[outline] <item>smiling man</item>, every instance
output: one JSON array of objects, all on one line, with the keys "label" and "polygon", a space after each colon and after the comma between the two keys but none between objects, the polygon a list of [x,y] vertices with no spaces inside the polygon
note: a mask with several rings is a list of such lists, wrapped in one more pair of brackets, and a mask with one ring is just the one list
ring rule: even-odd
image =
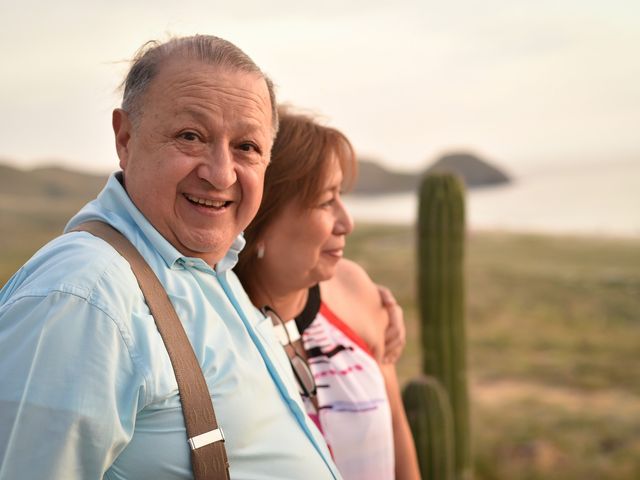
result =
[{"label": "smiling man", "polygon": [[122,171],[112,175],[100,195],[69,221],[66,234],[49,243],[22,267],[0,293],[0,479],[31,478],[66,479],[192,479],[190,456],[175,377],[167,352],[128,263],[105,242],[87,233],[69,231],[88,220],[102,220],[120,231],[134,244],[158,276],[180,318],[204,374],[225,439],[232,478],[296,479],[339,478],[320,434],[306,416],[285,355],[273,335],[270,322],[257,313],[231,270],[244,243],[241,233],[255,215],[261,201],[264,176],[278,124],[272,83],[244,53],[225,40],[209,36],[194,36],[148,45],[138,54],[125,81],[122,107],[112,112],[115,143]]}]

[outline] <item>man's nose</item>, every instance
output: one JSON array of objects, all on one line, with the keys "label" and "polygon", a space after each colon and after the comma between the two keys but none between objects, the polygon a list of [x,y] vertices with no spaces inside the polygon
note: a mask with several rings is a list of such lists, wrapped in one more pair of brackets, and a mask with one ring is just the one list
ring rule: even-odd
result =
[{"label": "man's nose", "polygon": [[218,144],[212,147],[208,154],[199,166],[197,172],[199,177],[209,183],[217,190],[224,190],[229,188],[235,183],[237,179],[232,151],[229,145]]}]

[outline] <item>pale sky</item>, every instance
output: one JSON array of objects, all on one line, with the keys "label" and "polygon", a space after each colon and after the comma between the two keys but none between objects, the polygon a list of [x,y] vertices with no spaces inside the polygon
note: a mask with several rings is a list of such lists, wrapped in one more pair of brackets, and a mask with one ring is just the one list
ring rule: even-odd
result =
[{"label": "pale sky", "polygon": [[465,149],[479,154],[514,172],[578,162],[640,161],[640,2],[636,0],[576,0],[388,1],[366,0],[308,2],[298,1],[152,1],[0,0],[0,51],[2,62],[0,81],[0,159],[25,167],[52,161],[79,169],[108,172],[118,168],[110,124],[111,110],[119,104],[118,85],[135,50],[148,39],[166,39],[169,34],[211,33],[228,39],[248,53],[275,81],[280,99],[318,112],[332,125],[344,131],[361,154],[377,158],[387,167],[405,170],[423,168],[445,151]]}]

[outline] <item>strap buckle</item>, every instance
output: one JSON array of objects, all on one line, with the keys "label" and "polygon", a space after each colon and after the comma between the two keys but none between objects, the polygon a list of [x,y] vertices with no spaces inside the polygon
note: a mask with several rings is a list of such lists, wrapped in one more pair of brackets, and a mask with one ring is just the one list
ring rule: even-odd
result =
[{"label": "strap buckle", "polygon": [[196,450],[197,449],[218,441],[223,441],[225,440],[223,432],[219,427],[215,429],[188,439],[188,443],[189,443],[192,450]]}]

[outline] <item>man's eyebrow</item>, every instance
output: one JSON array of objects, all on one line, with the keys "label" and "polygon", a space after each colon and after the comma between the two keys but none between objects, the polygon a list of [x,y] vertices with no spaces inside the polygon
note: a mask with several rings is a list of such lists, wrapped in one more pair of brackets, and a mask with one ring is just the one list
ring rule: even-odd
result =
[{"label": "man's eyebrow", "polygon": [[[217,115],[207,110],[191,107],[187,107],[177,112],[178,116],[182,114],[193,117],[204,124],[206,124]],[[251,132],[258,131],[263,128],[263,124],[256,120],[246,119],[235,122],[235,127],[242,132]]]}]

